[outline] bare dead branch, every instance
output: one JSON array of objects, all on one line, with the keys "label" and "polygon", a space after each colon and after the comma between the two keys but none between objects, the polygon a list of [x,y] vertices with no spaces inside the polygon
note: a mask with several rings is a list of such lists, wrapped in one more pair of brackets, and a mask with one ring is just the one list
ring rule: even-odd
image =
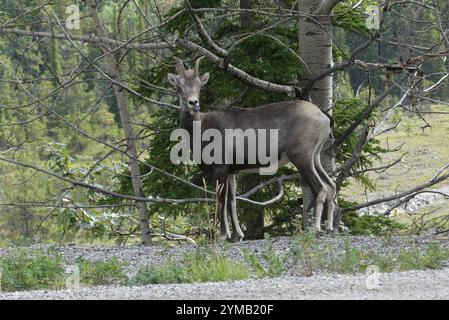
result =
[{"label": "bare dead branch", "polygon": [[442,175],[440,174],[449,166],[447,165],[442,169],[440,169],[436,175],[431,179],[429,181],[414,188],[400,193],[395,195],[383,198],[370,201],[366,203],[342,209],[344,211],[353,211],[358,210],[362,208],[369,207],[374,205],[391,201],[399,199],[410,196],[423,191],[423,190],[441,182],[449,178],[449,173]]},{"label": "bare dead branch", "polygon": [[198,16],[194,12],[189,0],[185,0],[185,5],[188,11],[192,17],[197,27],[198,31],[199,34],[202,40],[206,43],[219,55],[223,57],[227,57],[230,53],[226,50],[217,45],[211,38]]},{"label": "bare dead branch", "polygon": [[[363,111],[355,122],[334,142],[334,146],[339,147],[349,136],[364,120],[368,118],[376,107],[395,89],[398,87],[395,84],[391,85],[379,96]],[[401,83],[411,75],[405,73],[396,83]]]}]

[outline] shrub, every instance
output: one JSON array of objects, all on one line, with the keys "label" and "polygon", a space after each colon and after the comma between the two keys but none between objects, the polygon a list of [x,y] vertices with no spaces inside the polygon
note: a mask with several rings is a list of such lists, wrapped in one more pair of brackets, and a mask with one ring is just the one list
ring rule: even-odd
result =
[{"label": "shrub", "polygon": [[125,264],[119,261],[116,256],[106,261],[101,261],[91,262],[83,258],[79,259],[77,262],[79,267],[80,273],[80,282],[84,285],[88,285],[92,286],[99,285],[103,285],[122,284],[127,282],[128,278],[124,271]]},{"label": "shrub", "polygon": [[400,270],[411,270],[438,269],[443,267],[449,257],[449,250],[442,248],[436,244],[430,244],[424,252],[417,249],[415,249],[408,251],[402,252],[399,254]]},{"label": "shrub", "polygon": [[139,269],[137,273],[129,282],[130,285],[144,285],[151,284],[174,283],[212,282],[247,279],[250,275],[250,271],[244,263],[236,262],[229,258],[219,254],[211,248],[202,247],[197,249],[193,252],[184,254],[180,261],[170,260],[162,266],[146,266]]},{"label": "shrub", "polygon": [[333,257],[329,266],[333,266],[327,270],[338,273],[350,273],[365,272],[368,266],[373,265],[378,266],[381,272],[388,272],[414,270],[437,269],[443,267],[449,257],[449,250],[441,247],[437,244],[431,244],[425,249],[420,248],[406,249],[402,249],[397,252],[392,251],[384,254],[380,254],[374,251],[363,252],[360,248],[354,248],[350,246],[349,238],[347,238],[343,255]]},{"label": "shrub", "polygon": [[61,256],[51,250],[46,253],[41,250],[32,251],[24,249],[15,249],[7,255],[0,258],[1,280],[1,289],[5,291],[38,290],[46,288],[57,289],[62,287],[64,283],[64,268]]},{"label": "shrub", "polygon": [[266,233],[265,236],[265,249],[262,255],[255,254],[248,249],[247,248],[243,248],[244,257],[246,262],[251,266],[253,272],[259,277],[278,277],[285,273],[285,267],[284,267],[287,256],[283,257],[279,255],[274,251],[270,235]]},{"label": "shrub", "polygon": [[325,262],[326,254],[326,250],[322,250],[319,246],[314,232],[310,231],[309,232],[301,233],[294,236],[292,248],[290,249],[290,253],[292,260],[292,267],[299,269],[302,274],[307,276],[311,276],[315,270],[324,266]]},{"label": "shrub", "polygon": [[187,254],[183,256],[182,263],[186,267],[186,272],[190,282],[204,282],[211,281],[215,282],[219,281],[238,280],[249,278],[250,272],[245,264],[241,262],[237,262],[229,258],[219,254],[215,251],[210,249],[205,249],[203,248]]},{"label": "shrub", "polygon": [[373,235],[380,236],[406,229],[406,226],[393,220],[388,217],[381,215],[364,215],[360,216],[355,212],[350,212],[342,216],[343,223],[348,227],[350,234],[355,235]]},{"label": "shrub", "polygon": [[309,276],[318,271],[324,271],[343,274],[365,272],[368,266],[373,265],[378,266],[381,272],[390,272],[395,271],[435,269],[442,268],[449,258],[449,249],[443,248],[437,244],[431,244],[426,248],[401,249],[398,251],[392,251],[381,253],[371,250],[366,252],[361,248],[353,247],[348,236],[345,237],[343,250],[339,250],[331,245],[319,245],[313,232],[309,232],[295,236],[294,243],[290,251],[292,266],[297,268],[298,271],[304,275]]},{"label": "shrub", "polygon": [[[50,249],[46,251],[40,250],[31,251],[30,249],[18,248],[10,251],[10,253],[0,258],[1,284],[0,289],[6,291],[17,291],[47,289],[60,289],[65,287],[66,274],[65,273],[65,265],[61,255],[54,250]],[[128,279],[123,268],[124,264],[115,257],[107,261],[101,262],[91,262],[81,258],[77,261],[80,272],[80,281],[81,285],[105,285],[126,283]]]},{"label": "shrub", "polygon": [[129,280],[128,284],[132,286],[137,285],[157,284],[172,283],[185,283],[190,281],[185,273],[186,270],[178,263],[170,259],[167,263],[162,266],[146,266],[139,268],[135,276]]}]

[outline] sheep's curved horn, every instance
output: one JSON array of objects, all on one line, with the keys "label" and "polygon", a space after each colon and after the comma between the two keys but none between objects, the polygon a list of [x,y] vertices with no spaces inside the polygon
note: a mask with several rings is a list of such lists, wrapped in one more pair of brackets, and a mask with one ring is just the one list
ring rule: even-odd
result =
[{"label": "sheep's curved horn", "polygon": [[195,65],[194,72],[197,77],[199,74],[199,67],[201,60],[205,57],[203,56],[200,57],[196,60]]},{"label": "sheep's curved horn", "polygon": [[176,67],[176,69],[179,75],[184,75],[186,71],[183,61],[179,58],[178,57],[174,57],[174,58],[177,62]]}]

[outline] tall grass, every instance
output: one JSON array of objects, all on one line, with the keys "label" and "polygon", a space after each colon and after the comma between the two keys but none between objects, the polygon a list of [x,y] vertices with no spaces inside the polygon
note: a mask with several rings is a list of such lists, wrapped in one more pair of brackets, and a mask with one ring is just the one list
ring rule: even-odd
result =
[{"label": "tall grass", "polygon": [[185,253],[179,261],[170,260],[165,264],[161,266],[147,266],[140,268],[135,276],[130,280],[129,285],[159,284],[164,283],[182,283],[205,282],[212,282],[248,279],[251,275],[251,271],[245,263],[241,262],[237,262],[230,258],[220,254],[211,247],[201,247],[192,252]]},{"label": "tall grass", "polygon": [[[4,291],[17,291],[47,289],[60,289],[65,288],[66,280],[69,275],[65,273],[67,263],[58,252],[53,249],[43,250],[33,250],[30,248],[15,248],[5,255],[0,257],[0,288]],[[104,285],[125,283],[129,280],[124,271],[124,264],[119,262],[117,258],[113,258],[108,260],[100,262],[91,262],[84,259],[78,260],[77,265],[80,272],[80,285],[85,286]]]},{"label": "tall grass", "polygon": [[6,255],[0,258],[1,284],[1,289],[5,291],[15,291],[45,289],[58,289],[62,287],[64,283],[64,268],[61,256],[50,251],[46,253],[42,251],[37,251],[31,252],[27,249],[17,249]]}]

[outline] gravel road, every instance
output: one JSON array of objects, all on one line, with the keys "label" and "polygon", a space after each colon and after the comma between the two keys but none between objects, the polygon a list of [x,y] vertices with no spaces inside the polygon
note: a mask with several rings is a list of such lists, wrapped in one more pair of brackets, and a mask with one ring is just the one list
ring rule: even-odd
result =
[{"label": "gravel road", "polygon": [[[449,299],[449,263],[441,270],[414,271],[372,274],[341,275],[321,273],[316,273],[309,277],[293,274],[289,274],[280,278],[194,284],[173,284],[141,286],[137,287],[105,286],[56,291],[46,290],[9,293],[0,293],[0,299]],[[170,248],[158,246],[148,247],[137,246],[121,247],[94,247],[68,246],[54,247],[69,263],[80,257],[93,261],[106,260],[114,256],[129,263],[127,272],[131,274],[140,266],[166,263],[168,256],[175,259],[185,252],[195,249],[193,245],[180,245]],[[430,242],[437,242],[444,247],[449,247],[449,238],[443,237],[419,236],[421,237],[395,237],[391,238],[367,237],[349,237],[350,245],[365,250],[374,250],[379,253],[410,248],[427,247]],[[263,252],[264,241],[246,241],[242,243],[224,245],[218,249],[237,260],[242,258],[242,248],[246,247],[257,252]],[[336,251],[343,250],[346,241],[344,237],[324,237],[319,239],[319,244],[326,247],[332,246]],[[273,238],[273,248],[278,253],[286,252],[291,247],[291,238]],[[0,249],[0,255],[8,254],[9,249]],[[47,248],[47,245],[34,245],[35,248]]]},{"label": "gravel road", "polygon": [[199,299],[338,299],[449,299],[449,268],[441,270],[397,272],[385,274],[380,274],[377,281],[363,274],[355,275],[320,275],[309,277],[289,277],[270,279],[195,284],[165,285],[154,285],[135,287],[105,286],[73,290],[51,291],[33,291],[4,294],[0,294],[0,299],[143,299],[178,299],[182,300]]}]

